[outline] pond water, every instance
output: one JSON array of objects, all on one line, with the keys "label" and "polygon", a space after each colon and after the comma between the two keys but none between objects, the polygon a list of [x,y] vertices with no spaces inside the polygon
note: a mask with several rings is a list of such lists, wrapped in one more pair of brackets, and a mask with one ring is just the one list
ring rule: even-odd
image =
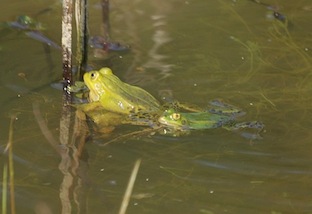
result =
[{"label": "pond water", "polygon": [[[17,213],[118,213],[135,160],[142,159],[128,208],[127,213],[273,213],[312,213],[312,135],[310,130],[312,126],[312,60],[311,56],[312,46],[311,32],[312,4],[310,0],[283,0],[265,1],[271,7],[246,0],[187,1],[169,0],[147,1],[139,0],[135,1],[117,0],[111,2],[110,11],[111,36],[113,40],[131,45],[131,51],[126,53],[114,52],[104,59],[98,59],[90,49],[89,63],[95,70],[107,65],[124,81],[144,88],[160,100],[167,96],[204,107],[212,100],[218,98],[241,108],[247,113],[242,120],[261,120],[265,125],[261,140],[250,140],[223,129],[197,131],[185,136],[175,137],[158,134],[122,139],[106,146],[99,146],[110,138],[94,133],[77,156],[77,147],[53,147],[42,130],[44,123],[55,141],[59,143],[62,102],[62,93],[50,86],[62,78],[61,54],[59,50],[45,48],[43,44],[26,36],[24,31],[2,28],[0,36],[1,103],[0,156],[2,181],[3,168],[8,159],[7,153],[3,153],[8,141],[10,118],[14,114],[13,139],[15,200]],[[61,6],[59,1],[35,0],[2,0],[6,6],[1,9],[0,22],[14,21],[21,14],[34,16],[45,26],[44,35],[60,44],[61,32]],[[90,21],[89,28],[91,35],[101,35],[101,6],[98,1],[92,0],[89,4]],[[124,126],[114,130],[114,136],[129,133],[134,127]],[[273,17],[273,10],[281,15],[287,16],[286,23]]]}]

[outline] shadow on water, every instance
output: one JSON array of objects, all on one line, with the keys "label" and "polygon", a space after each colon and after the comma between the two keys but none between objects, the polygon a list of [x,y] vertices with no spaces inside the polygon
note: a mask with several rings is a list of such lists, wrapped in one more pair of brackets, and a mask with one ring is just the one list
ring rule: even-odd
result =
[{"label": "shadow on water", "polygon": [[[129,213],[312,213],[311,196],[311,121],[312,104],[311,95],[311,40],[309,32],[312,6],[309,1],[281,1],[267,2],[275,11],[249,1],[220,1],[206,2],[184,1],[159,1],[155,2],[137,1],[131,3],[121,0],[112,2],[112,36],[132,46],[130,53],[117,55],[111,61],[113,71],[124,81],[141,86],[160,99],[173,96],[177,99],[205,107],[211,99],[220,98],[248,112],[242,120],[263,120],[265,127],[262,140],[250,141],[224,129],[215,129],[193,132],[188,136],[173,137],[156,134],[130,138],[101,147],[97,143],[105,143],[108,139],[94,132],[82,153],[66,176],[60,164],[64,162],[64,157],[48,144],[34,115],[33,103],[38,103],[42,119],[58,142],[61,100],[60,92],[48,87],[52,80],[62,75],[56,68],[60,54],[56,52],[49,53],[55,65],[48,73],[46,57],[40,43],[16,36],[0,38],[1,70],[1,115],[3,123],[1,127],[1,151],[6,148],[10,112],[20,112],[14,124],[14,153],[17,212],[32,213],[41,209],[51,213],[60,213],[63,201],[61,188],[65,177],[70,175],[74,184],[85,183],[76,186],[85,200],[70,199],[76,203],[72,211],[77,211],[80,202],[91,213],[117,213],[135,160],[141,157],[142,161],[128,209]],[[55,27],[60,6],[55,6],[46,14],[39,17],[48,26],[45,32],[49,36],[61,33]],[[97,1],[90,3],[90,35],[99,35],[101,16]],[[90,57],[92,67],[98,69],[108,62]],[[272,17],[272,12],[283,14],[291,23],[291,27],[285,22]],[[120,135],[128,132],[131,127],[121,127],[113,134]],[[11,13],[1,21],[8,21],[20,14]],[[47,6],[42,3],[32,10],[42,10]],[[1,152],[0,163],[5,163],[7,156]],[[12,7],[19,8],[21,3],[16,3]]]}]

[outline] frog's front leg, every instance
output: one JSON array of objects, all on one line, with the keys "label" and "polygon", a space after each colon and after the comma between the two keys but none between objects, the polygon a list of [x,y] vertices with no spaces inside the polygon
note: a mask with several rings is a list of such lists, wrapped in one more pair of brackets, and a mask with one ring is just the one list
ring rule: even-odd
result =
[{"label": "frog's front leg", "polygon": [[74,107],[81,110],[87,114],[89,113],[87,112],[91,112],[94,111],[98,109],[103,109],[103,108],[100,102],[98,101],[94,102],[93,102],[81,104],[73,104]]}]

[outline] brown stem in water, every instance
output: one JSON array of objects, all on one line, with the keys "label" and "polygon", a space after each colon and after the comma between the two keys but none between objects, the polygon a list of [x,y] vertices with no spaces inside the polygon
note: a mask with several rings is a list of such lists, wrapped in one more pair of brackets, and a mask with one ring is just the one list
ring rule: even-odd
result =
[{"label": "brown stem in water", "polygon": [[102,0],[102,17],[103,23],[102,28],[104,36],[104,40],[105,42],[109,41],[110,37],[110,30],[109,13],[109,0]]},{"label": "brown stem in water", "polygon": [[83,80],[83,75],[86,71],[87,66],[88,54],[88,17],[87,0],[76,0],[75,5],[75,16],[77,32],[77,50],[78,70],[78,75],[79,80]]}]

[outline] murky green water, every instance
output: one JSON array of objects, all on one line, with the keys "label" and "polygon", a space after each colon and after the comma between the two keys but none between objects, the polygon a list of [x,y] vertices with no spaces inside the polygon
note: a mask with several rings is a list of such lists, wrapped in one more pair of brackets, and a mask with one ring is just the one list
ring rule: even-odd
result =
[{"label": "murky green water", "polygon": [[[51,87],[51,83],[61,78],[61,53],[53,48],[47,53],[42,44],[27,37],[23,32],[2,29],[0,34],[1,106],[1,176],[3,166],[7,161],[7,155],[2,153],[7,143],[10,115],[17,113],[13,131],[14,141],[15,195],[17,213],[59,213],[71,210],[76,214],[80,208],[82,213],[117,213],[134,163],[138,159],[142,160],[127,213],[312,213],[312,172],[311,167],[312,135],[310,131],[312,114],[311,83],[312,78],[311,35],[312,3],[308,0],[293,1],[289,0],[266,2],[278,7],[278,11],[290,19],[287,27],[271,17],[273,11],[247,0],[232,1],[228,0],[208,1],[130,1],[119,0],[111,2],[111,23],[113,40],[132,45],[131,53],[117,54],[110,60],[95,59],[90,51],[90,65],[96,68],[109,65],[120,78],[127,82],[139,85],[160,99],[168,93],[179,100],[205,106],[211,99],[220,98],[247,111],[244,120],[261,120],[266,125],[262,140],[253,142],[225,130],[213,130],[194,132],[189,136],[175,137],[156,135],[123,140],[102,147],[98,145],[108,140],[96,135],[85,145],[79,161],[75,161],[75,148],[68,149],[69,155],[60,156],[52,147],[39,128],[35,114],[39,112],[57,142],[60,134],[61,92]],[[16,1],[5,1],[6,7],[1,9],[0,21],[12,21],[20,14],[34,15],[47,8],[52,8],[36,17],[47,28],[43,33],[56,42],[60,41],[61,6],[57,2],[40,0]],[[99,3],[93,0],[90,4],[90,35],[101,35],[101,12]],[[127,133],[131,127],[121,127],[114,134]]]}]

